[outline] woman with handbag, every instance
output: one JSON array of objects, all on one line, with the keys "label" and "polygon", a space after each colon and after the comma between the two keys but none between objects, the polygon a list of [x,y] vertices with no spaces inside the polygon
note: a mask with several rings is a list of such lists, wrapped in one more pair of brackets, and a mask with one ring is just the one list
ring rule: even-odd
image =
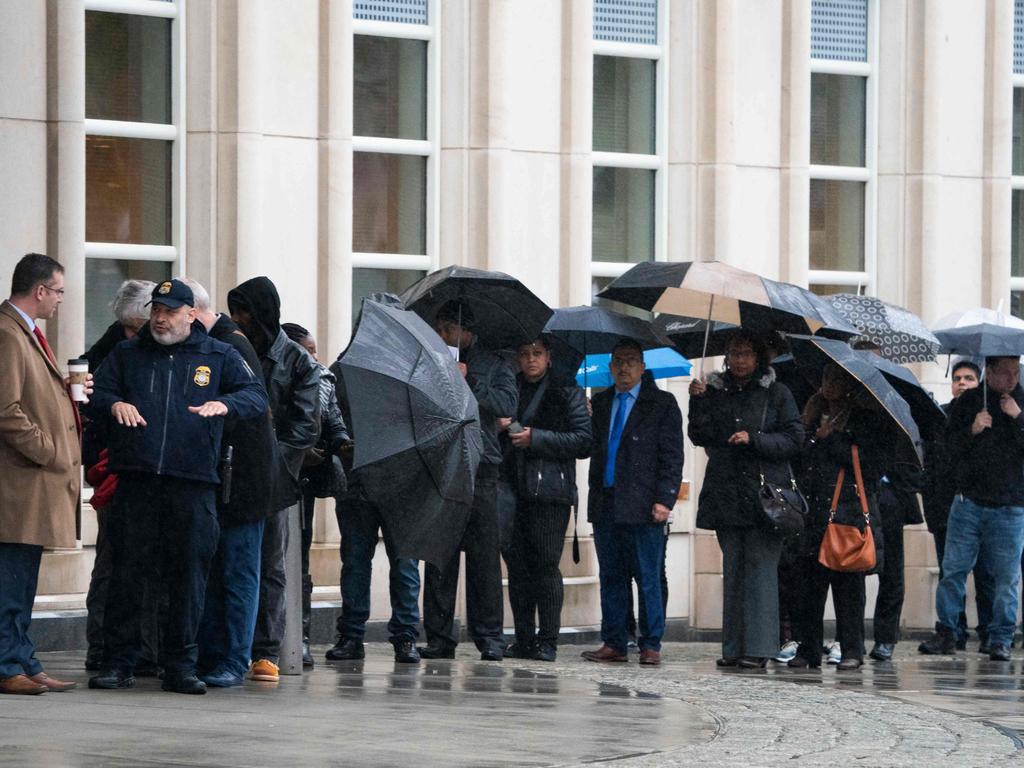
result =
[{"label": "woman with handbag", "polygon": [[808,495],[809,512],[797,569],[804,590],[797,617],[800,647],[788,666],[795,668],[820,668],[823,645],[823,619],[828,591],[831,586],[836,616],[836,636],[842,652],[838,670],[857,670],[863,665],[864,643],[865,575],[882,562],[881,526],[877,526],[877,486],[891,455],[895,441],[890,424],[881,411],[868,398],[859,396],[857,381],[839,367],[831,363],[824,368],[821,388],[808,402],[801,417],[808,435],[801,486]]},{"label": "woman with handbag", "polygon": [[560,383],[550,371],[551,355],[546,339],[540,338],[518,348],[517,357],[520,369],[518,376],[519,402],[516,420],[499,419],[499,426],[507,434],[510,445],[504,469],[515,491],[516,507],[508,556],[509,597],[515,623],[515,640],[505,651],[506,656],[555,662],[563,597],[563,583],[559,566],[571,510],[577,503],[575,461],[589,456],[592,436],[590,419],[583,390],[573,381]]},{"label": "woman with handbag", "polygon": [[791,392],[774,378],[763,339],[747,330],[738,330],[726,346],[726,371],[691,381],[688,436],[695,445],[706,447],[708,462],[698,504],[696,527],[715,530],[723,555],[723,653],[717,664],[722,667],[762,668],[777,651],[779,638],[778,565],[783,539],[769,520],[760,497],[765,485],[798,499],[788,461],[799,453],[803,440],[803,430]]}]

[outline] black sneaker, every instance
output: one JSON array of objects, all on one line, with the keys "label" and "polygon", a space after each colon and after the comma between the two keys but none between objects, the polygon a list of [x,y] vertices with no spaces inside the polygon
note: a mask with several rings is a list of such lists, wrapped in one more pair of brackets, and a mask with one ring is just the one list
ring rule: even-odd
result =
[{"label": "black sneaker", "polygon": [[891,661],[894,650],[894,644],[888,643],[876,642],[869,654],[870,657],[879,661]]},{"label": "black sneaker", "polygon": [[556,648],[552,643],[540,643],[537,646],[533,656],[531,657],[535,660],[547,662],[555,662],[557,653]]},{"label": "black sneaker", "polygon": [[420,654],[412,640],[408,639],[404,640],[393,642],[394,652],[394,659],[396,663],[418,664],[421,660]]},{"label": "black sneaker", "polygon": [[927,655],[955,655],[956,651],[955,647],[956,643],[955,633],[943,624],[936,623],[935,627],[936,631],[929,639],[921,643],[918,647],[919,653]]},{"label": "black sneaker", "polygon": [[425,646],[419,647],[418,651],[421,657],[427,659],[454,659],[455,655],[455,651],[454,647],[443,645],[439,643],[429,643]]},{"label": "black sneaker", "polygon": [[354,660],[359,660],[365,658],[365,649],[363,644],[360,640],[352,638],[339,638],[335,645],[325,653],[325,658],[329,661]]},{"label": "black sneaker", "polygon": [[990,643],[989,654],[990,661],[1010,661],[1011,659],[1010,647],[1008,645],[1000,643]]},{"label": "black sneaker", "polygon": [[162,691],[186,694],[201,695],[207,693],[207,685],[202,681],[193,673],[189,674],[181,675],[166,674],[161,686]]},{"label": "black sneaker", "polygon": [[978,653],[981,654],[986,655],[990,653],[990,647],[989,642],[987,639],[980,642],[978,649]]},{"label": "black sneaker", "polygon": [[131,688],[135,686],[136,679],[131,673],[121,670],[111,669],[103,672],[89,679],[88,686],[91,689],[105,689],[110,690]]},{"label": "black sneaker", "polygon": [[521,643],[517,641],[511,641],[505,647],[503,653],[505,657],[523,659],[534,659],[535,649],[531,644]]},{"label": "black sneaker", "polygon": [[304,669],[310,669],[314,668],[315,664],[313,657],[312,657],[308,640],[304,640],[302,644],[302,665]]}]

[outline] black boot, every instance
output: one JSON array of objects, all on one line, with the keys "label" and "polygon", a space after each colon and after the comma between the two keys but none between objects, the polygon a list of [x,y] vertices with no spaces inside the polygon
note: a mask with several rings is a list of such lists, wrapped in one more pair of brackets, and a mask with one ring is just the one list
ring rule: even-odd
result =
[{"label": "black boot", "polygon": [[304,669],[312,669],[315,665],[314,660],[311,654],[308,637],[304,637],[302,644],[302,665]]},{"label": "black boot", "polygon": [[352,638],[340,637],[334,646],[326,652],[325,657],[328,661],[351,660],[357,660],[365,658],[365,650],[362,641]]},{"label": "black boot", "polygon": [[202,695],[206,693],[207,689],[206,684],[202,681],[193,673],[187,674],[167,674],[162,682],[161,687],[163,691],[197,695]]},{"label": "black boot", "polygon": [[956,637],[954,631],[944,625],[937,622],[935,626],[936,631],[929,639],[921,643],[918,647],[919,653],[929,655],[955,655],[956,651]]}]

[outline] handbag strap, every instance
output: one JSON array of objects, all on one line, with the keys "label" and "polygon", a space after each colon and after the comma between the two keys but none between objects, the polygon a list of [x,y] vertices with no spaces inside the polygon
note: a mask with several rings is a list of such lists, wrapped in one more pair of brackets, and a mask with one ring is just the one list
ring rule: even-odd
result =
[{"label": "handbag strap", "polygon": [[542,379],[530,401],[519,420],[520,424],[524,426],[528,426],[539,407],[544,394],[548,386],[549,380],[549,375],[545,375]]},{"label": "handbag strap", "polygon": [[[855,482],[855,488],[866,523],[870,525],[868,505],[865,494],[860,462],[858,447],[855,443],[852,447],[852,460]],[[841,467],[838,474],[830,509],[829,522],[832,522],[838,507],[839,499],[846,472],[845,467]]]},{"label": "handbag strap", "polygon": [[[760,432],[765,432],[767,410],[771,399],[771,394],[770,389],[766,391],[766,395],[762,411],[760,425]],[[789,470],[790,479],[790,483],[793,490],[797,490],[798,488],[795,476],[792,469],[792,464],[787,461],[787,466]],[[765,477],[762,463],[759,456],[758,463],[760,484],[763,486],[765,483]]]}]

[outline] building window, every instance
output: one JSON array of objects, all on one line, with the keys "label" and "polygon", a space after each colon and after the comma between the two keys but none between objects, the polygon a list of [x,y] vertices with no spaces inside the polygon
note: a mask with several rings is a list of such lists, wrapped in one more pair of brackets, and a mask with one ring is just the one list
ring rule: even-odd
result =
[{"label": "building window", "polygon": [[438,157],[439,116],[436,101],[438,97],[438,4],[421,0],[357,0],[354,4],[353,173],[353,313],[358,313],[363,296],[380,291],[399,293],[438,265]]},{"label": "building window", "polygon": [[877,0],[811,0],[811,79],[809,229],[809,282],[812,289],[823,294],[838,291],[874,293],[875,264],[874,226],[875,218],[875,78],[873,74],[877,34]]},{"label": "building window", "polygon": [[1010,305],[1012,314],[1024,319],[1024,0],[1014,0],[1013,86],[1012,113],[1011,208],[1011,242]]},{"label": "building window", "polygon": [[161,281],[184,271],[184,142],[181,134],[184,123],[183,62],[184,3],[173,0],[158,3],[129,0],[113,5],[102,0],[85,0],[85,159],[86,209],[85,213],[86,297],[86,343],[94,343],[112,320],[109,304],[121,282],[129,277]]},{"label": "building window", "polygon": [[666,24],[667,3],[656,0],[594,0],[592,153],[593,169],[592,214],[592,273],[595,285],[604,284],[626,271],[632,264],[665,258],[664,215],[666,180],[664,152],[665,134],[665,49],[658,43]]}]

